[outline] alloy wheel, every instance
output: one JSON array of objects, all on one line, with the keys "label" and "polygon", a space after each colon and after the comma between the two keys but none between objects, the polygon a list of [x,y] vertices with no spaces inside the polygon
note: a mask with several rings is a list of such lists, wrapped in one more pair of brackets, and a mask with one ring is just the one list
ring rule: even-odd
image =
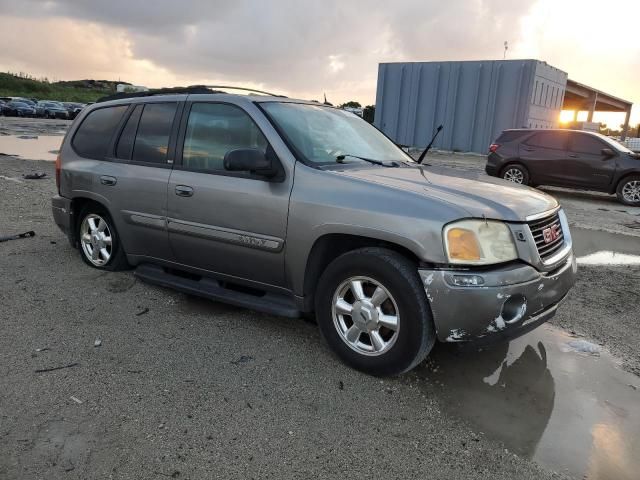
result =
[{"label": "alloy wheel", "polygon": [[113,236],[108,224],[102,217],[96,214],[89,214],[84,219],[81,225],[80,232],[80,240],[82,248],[86,258],[95,266],[105,266],[109,261],[113,252]]},{"label": "alloy wheel", "polygon": [[640,180],[633,180],[628,182],[623,186],[622,191],[622,195],[625,201],[632,203],[636,203],[640,202]]},{"label": "alloy wheel", "polygon": [[341,339],[353,350],[361,354],[373,356],[384,354],[391,349],[398,336],[400,325],[400,317],[397,305],[391,294],[380,282],[368,277],[351,277],[340,284],[333,297],[332,312],[334,325]]},{"label": "alloy wheel", "polygon": [[504,179],[511,182],[519,184],[523,184],[524,180],[524,176],[522,171],[519,169],[515,168],[511,168],[507,170],[506,170],[503,176]]}]

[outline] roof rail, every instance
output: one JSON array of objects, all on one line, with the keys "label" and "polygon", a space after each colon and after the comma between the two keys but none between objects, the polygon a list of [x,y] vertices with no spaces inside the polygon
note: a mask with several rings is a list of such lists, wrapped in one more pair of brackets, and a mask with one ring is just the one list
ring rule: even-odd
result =
[{"label": "roof rail", "polygon": [[155,89],[151,89],[147,91],[133,92],[121,92],[99,98],[96,103],[114,100],[132,98],[156,96],[157,95],[188,94],[221,94],[228,93],[218,89],[230,89],[251,92],[273,96],[287,98],[282,95],[279,95],[255,89],[241,87],[223,86],[194,85],[186,87],[174,87]]}]

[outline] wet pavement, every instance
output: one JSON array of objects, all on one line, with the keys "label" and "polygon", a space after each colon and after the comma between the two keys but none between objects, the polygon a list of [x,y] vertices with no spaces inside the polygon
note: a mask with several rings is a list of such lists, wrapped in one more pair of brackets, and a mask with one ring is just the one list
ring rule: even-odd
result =
[{"label": "wet pavement", "polygon": [[439,344],[431,356],[431,361],[419,371],[428,380],[442,386],[441,405],[448,413],[462,417],[486,435],[503,442],[511,452],[534,460],[545,466],[578,478],[630,480],[637,479],[640,465],[640,378],[622,370],[618,361],[600,347],[549,325],[545,325],[522,337],[507,344],[481,350]]},{"label": "wet pavement", "polygon": [[571,228],[575,251],[579,265],[588,265],[592,266],[603,265],[640,265],[640,238],[633,236],[616,234],[607,232],[577,228]]},{"label": "wet pavement", "polygon": [[25,134],[23,135],[4,135],[0,136],[0,155],[16,156],[27,159],[46,160],[55,161],[59,148],[60,148],[63,137],[59,135],[35,135]]}]

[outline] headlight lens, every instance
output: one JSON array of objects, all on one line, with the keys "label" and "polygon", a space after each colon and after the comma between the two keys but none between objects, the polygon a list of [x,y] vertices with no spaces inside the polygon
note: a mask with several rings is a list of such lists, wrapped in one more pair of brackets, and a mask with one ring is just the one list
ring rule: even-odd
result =
[{"label": "headlight lens", "polygon": [[500,221],[470,220],[463,220],[446,226],[443,233],[446,252],[450,263],[456,264],[485,265],[505,262],[518,258],[511,232],[507,225]]}]

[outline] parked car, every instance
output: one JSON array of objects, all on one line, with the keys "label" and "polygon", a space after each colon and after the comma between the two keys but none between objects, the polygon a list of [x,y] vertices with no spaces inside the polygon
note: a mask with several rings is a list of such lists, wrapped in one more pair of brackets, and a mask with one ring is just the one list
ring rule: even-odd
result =
[{"label": "parked car", "polygon": [[67,110],[69,119],[75,119],[76,117],[85,106],[86,105],[82,103],[72,102],[63,102],[63,104]]},{"label": "parked car", "polygon": [[2,114],[6,116],[20,116],[18,117],[35,116],[36,114],[36,110],[28,104],[20,101],[11,100],[2,106]]},{"label": "parked car", "polygon": [[56,165],[58,193],[52,200],[53,217],[88,265],[101,270],[116,270],[135,265],[138,278],[196,295],[278,315],[296,317],[314,312],[324,338],[343,360],[355,368],[377,375],[398,374],[414,367],[427,356],[435,342],[490,341],[519,336],[551,318],[575,281],[576,265],[566,216],[554,198],[536,190],[488,178],[482,181],[448,175],[443,171],[417,163],[365,120],[345,111],[315,103],[276,97],[221,94],[147,96],[96,103],[83,111],[66,134]]},{"label": "parked car", "polygon": [[39,101],[36,105],[36,112],[39,117],[50,118],[56,118],[65,119],[69,118],[69,114],[67,109],[62,103],[54,101]]},{"label": "parked car", "polygon": [[541,185],[549,185],[598,191],[616,195],[620,202],[634,206],[640,206],[640,156],[613,139],[594,132],[567,130],[514,129],[504,131],[490,147],[486,167],[487,174],[503,178],[515,183],[534,186]]}]

